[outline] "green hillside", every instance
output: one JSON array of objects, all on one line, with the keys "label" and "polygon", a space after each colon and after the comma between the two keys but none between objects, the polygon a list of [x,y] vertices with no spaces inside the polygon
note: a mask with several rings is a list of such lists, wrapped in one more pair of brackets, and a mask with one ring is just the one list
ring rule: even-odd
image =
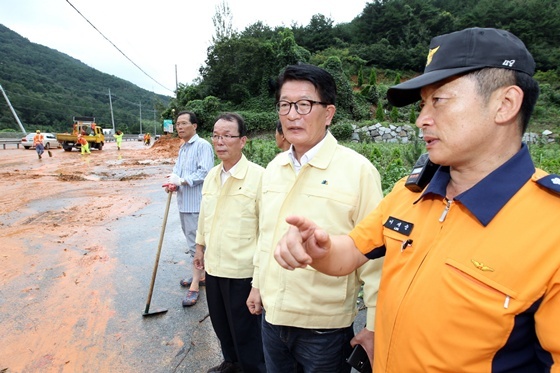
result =
[{"label": "green hillside", "polygon": [[[66,131],[72,125],[72,116],[95,116],[101,127],[112,128],[109,94],[110,89],[115,127],[122,129],[128,133],[137,133],[140,129],[140,102],[144,128],[153,128],[154,118],[160,123],[160,114],[171,98],[166,96],[155,94],[117,77],[103,73],[67,55],[41,45],[34,43],[0,24],[0,82],[19,118],[28,132],[37,129],[53,132]],[[0,96],[0,131],[13,130],[19,132],[19,127],[4,98]]]},{"label": "green hillside", "polygon": [[[274,109],[273,83],[280,70],[289,64],[304,62],[320,66],[328,70],[335,78],[338,90],[337,111],[334,122],[342,132],[351,134],[351,125],[365,126],[379,121],[383,124],[413,122],[419,111],[418,104],[396,109],[389,104],[386,98],[387,87],[420,74],[424,67],[431,37],[470,27],[494,27],[509,30],[522,39],[536,60],[535,79],[540,83],[541,93],[528,131],[538,132],[546,129],[558,134],[560,111],[560,2],[556,0],[390,0],[375,0],[367,3],[351,22],[337,24],[320,13],[313,15],[308,24],[270,27],[260,20],[242,30],[236,30],[228,23],[216,23],[214,36],[199,70],[200,75],[191,85],[179,82],[175,97],[156,95],[116,77],[101,73],[66,55],[33,43],[0,25],[0,82],[8,94],[23,122],[32,130],[36,126],[41,129],[54,131],[66,129],[71,118],[76,115],[95,115],[104,128],[111,125],[108,93],[111,89],[116,126],[128,133],[139,132],[139,102],[142,108],[143,127],[159,126],[162,118],[170,118],[180,110],[189,109],[196,113],[200,120],[199,129],[202,133],[211,130],[214,118],[222,111],[236,111],[244,116],[250,133],[272,132],[278,115]],[[0,101],[0,130],[17,128],[7,105]],[[217,11],[218,19],[229,19],[229,9],[226,5]]]},{"label": "green hillside", "polygon": [[[337,107],[333,130],[340,123],[362,126],[374,123],[407,123],[414,120],[419,111],[418,105],[410,105],[404,108],[391,107],[386,98],[387,89],[392,85],[420,74],[424,69],[429,43],[432,37],[470,27],[493,27],[509,30],[522,39],[534,56],[536,63],[535,79],[540,83],[541,91],[529,129],[536,132],[546,129],[558,133],[560,112],[560,46],[557,39],[560,34],[560,3],[556,0],[525,0],[521,1],[477,0],[376,0],[367,3],[361,12],[351,22],[338,24],[321,14],[313,15],[307,25],[280,26],[271,28],[260,20],[240,31],[221,24],[216,26],[216,37],[207,51],[207,57],[200,70],[200,79],[193,85],[179,85],[177,95],[171,102],[165,114],[186,108],[194,111],[201,121],[199,129],[210,130],[216,113],[226,110],[236,110],[245,117],[250,132],[272,131],[275,123],[274,101],[272,84],[279,71],[288,64],[306,62],[326,68],[335,78],[338,90]],[[220,19],[227,19],[227,8]]]}]

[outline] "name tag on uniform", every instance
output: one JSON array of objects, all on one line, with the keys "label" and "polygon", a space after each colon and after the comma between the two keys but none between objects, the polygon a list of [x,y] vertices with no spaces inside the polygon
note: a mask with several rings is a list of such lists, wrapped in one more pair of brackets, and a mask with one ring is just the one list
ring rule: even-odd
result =
[{"label": "name tag on uniform", "polygon": [[387,228],[400,233],[404,235],[409,236],[413,228],[414,224],[395,218],[391,216],[390,216],[384,225]]}]

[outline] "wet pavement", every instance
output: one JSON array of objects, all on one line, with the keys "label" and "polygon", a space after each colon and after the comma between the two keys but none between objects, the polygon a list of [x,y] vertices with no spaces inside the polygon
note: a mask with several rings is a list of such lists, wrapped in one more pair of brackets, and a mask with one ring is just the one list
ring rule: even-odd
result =
[{"label": "wet pavement", "polygon": [[222,361],[218,342],[212,329],[203,287],[198,302],[194,307],[182,308],[181,300],[187,290],[179,285],[179,280],[191,274],[191,259],[185,252],[186,241],[180,226],[175,195],[171,202],[150,309],[165,308],[169,310],[165,314],[143,317],[145,309],[160,237],[167,196],[161,186],[163,177],[173,169],[169,159],[135,160],[131,152],[112,152],[110,143],[103,151],[84,157],[74,152],[55,151],[53,158],[38,160],[35,152],[22,150],[0,150],[0,177],[2,181],[0,223],[0,329],[3,333],[0,348],[0,373],[69,372],[205,372]]},{"label": "wet pavement", "polygon": [[[87,159],[75,153],[56,152],[53,158],[39,164],[33,151],[0,151],[0,174],[3,184],[0,200],[4,210],[0,214],[0,329],[3,335],[0,347],[0,373],[53,372],[205,372],[223,360],[208,314],[204,286],[196,306],[185,308],[180,303],[187,289],[179,286],[179,279],[191,276],[191,257],[185,253],[186,240],[181,230],[175,196],[170,205],[150,307],[150,311],[165,307],[167,313],[144,317],[168,196],[161,188],[162,176],[170,172],[173,163],[168,160],[143,159],[125,162],[131,153],[111,151],[111,144],[107,144],[102,153],[95,152]],[[361,310],[355,325],[364,326],[366,312]],[[65,182],[74,178],[79,181]]]},{"label": "wet pavement", "polygon": [[[162,315],[141,318],[142,307],[137,307],[140,301],[145,301],[149,287],[153,268],[148,266],[148,259],[155,259],[160,234],[160,230],[153,228],[147,233],[141,219],[157,216],[162,220],[165,207],[160,191],[155,191],[151,198],[159,201],[138,212],[138,216],[128,217],[121,222],[127,231],[120,235],[117,252],[122,265],[117,277],[126,278],[125,286],[117,286],[118,297],[115,304],[118,314],[127,315],[126,321],[119,317],[109,324],[117,332],[126,334],[125,340],[137,339],[131,353],[137,356],[146,355],[146,359],[131,367],[140,372],[206,372],[210,367],[221,363],[221,353],[208,316],[206,301],[203,286],[201,291],[199,301],[194,307],[182,308],[180,301],[185,291],[178,283],[180,278],[190,276],[190,260],[188,255],[184,253],[184,239],[180,226],[174,198],[171,204],[154,290],[151,309],[167,308],[168,312]],[[356,321],[356,332],[365,324],[365,311],[361,311]],[[139,281],[132,289],[130,284],[134,284],[134,277]],[[123,325],[134,326],[124,329]],[[146,233],[150,238],[146,239]]]},{"label": "wet pavement", "polygon": [[[185,240],[180,225],[175,197],[171,202],[150,307],[151,312],[163,307],[167,312],[159,315],[143,316],[145,310],[158,248],[167,196],[162,191],[160,185],[156,185],[150,197],[153,202],[132,216],[120,219],[114,229],[119,231],[114,253],[121,263],[115,274],[115,290],[114,305],[117,316],[110,320],[107,329],[108,333],[121,336],[120,340],[112,342],[116,348],[122,348],[135,357],[129,365],[130,371],[145,372],[204,372],[221,362],[221,353],[208,316],[204,287],[202,287],[199,300],[195,306],[185,308],[180,304],[187,288],[179,286],[179,280],[191,274],[191,257],[185,253]],[[154,225],[154,220],[160,223]]]}]

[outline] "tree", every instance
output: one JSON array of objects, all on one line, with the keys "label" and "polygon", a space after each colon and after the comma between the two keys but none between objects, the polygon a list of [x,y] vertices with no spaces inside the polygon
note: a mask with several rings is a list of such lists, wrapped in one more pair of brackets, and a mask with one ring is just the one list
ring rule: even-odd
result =
[{"label": "tree", "polygon": [[383,108],[381,104],[378,104],[376,111],[375,117],[377,121],[381,122],[385,120],[385,117]]},{"label": "tree", "polygon": [[230,11],[229,6],[225,0],[220,4],[215,7],[215,13],[212,19],[215,31],[215,35],[212,36],[212,42],[216,43],[231,37],[234,33],[232,22],[233,20],[233,16]]},{"label": "tree", "polygon": [[390,114],[391,121],[394,123],[397,123],[399,120],[399,113],[397,107],[392,107]]},{"label": "tree", "polygon": [[357,82],[357,87],[362,87],[363,83],[363,67],[361,64],[358,71]]},{"label": "tree", "polygon": [[414,106],[412,106],[410,110],[409,117],[409,123],[414,124],[416,123],[416,114]]},{"label": "tree", "polygon": [[313,15],[308,26],[302,28],[300,27],[294,27],[294,32],[295,38],[300,45],[312,53],[323,50],[331,46],[333,42],[333,20],[321,14]]},{"label": "tree", "polygon": [[289,65],[299,62],[307,62],[311,56],[311,53],[296,43],[293,32],[289,29],[285,28],[279,32],[280,40],[276,47],[276,55],[278,71]]},{"label": "tree", "polygon": [[188,102],[194,100],[201,99],[204,97],[200,91],[199,86],[193,85],[187,85],[179,83],[176,93],[176,102],[177,102],[176,106],[180,107],[185,106]]},{"label": "tree", "polygon": [[372,86],[376,86],[377,84],[377,78],[376,69],[373,67],[370,72],[369,79],[369,84]]},{"label": "tree", "polygon": [[352,116],[357,112],[357,104],[355,101],[351,85],[349,79],[345,74],[342,68],[342,63],[338,57],[331,57],[321,66],[332,75],[335,81],[337,89],[337,111],[335,115],[340,116],[345,116],[344,114]]},{"label": "tree", "polygon": [[266,84],[271,76],[277,75],[278,71],[274,48],[271,43],[251,38],[245,38],[235,35],[214,44],[209,49],[205,66],[200,71],[202,77],[201,90],[204,96],[209,95],[219,97],[223,100],[239,104],[251,96],[258,96],[266,92]]}]

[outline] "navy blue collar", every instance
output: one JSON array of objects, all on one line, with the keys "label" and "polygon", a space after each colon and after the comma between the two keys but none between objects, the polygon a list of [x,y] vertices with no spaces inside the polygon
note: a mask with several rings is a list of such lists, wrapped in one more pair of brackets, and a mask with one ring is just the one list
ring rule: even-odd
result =
[{"label": "navy blue collar", "polygon": [[[458,201],[464,205],[479,221],[482,225],[487,226],[494,217],[500,210],[534,174],[535,168],[526,144],[522,144],[521,148],[514,156],[475,185],[468,190],[455,197],[453,201]],[[446,194],[446,187],[450,180],[449,167],[440,167],[436,172],[433,178],[421,197],[422,198],[429,194],[436,194],[445,198]]]}]

